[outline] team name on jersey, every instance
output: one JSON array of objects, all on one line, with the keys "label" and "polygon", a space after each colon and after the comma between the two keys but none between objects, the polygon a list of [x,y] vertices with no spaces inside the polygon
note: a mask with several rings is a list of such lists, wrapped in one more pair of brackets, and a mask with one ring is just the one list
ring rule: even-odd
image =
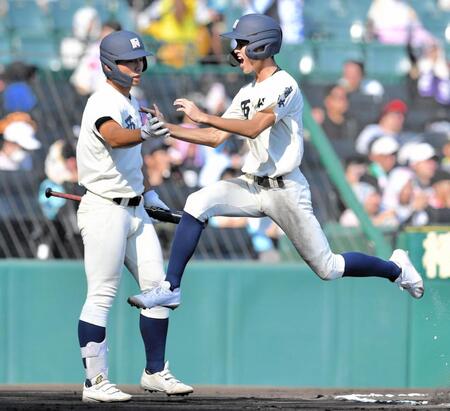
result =
[{"label": "team name on jersey", "polygon": [[129,115],[125,120],[125,127],[128,129],[136,129],[136,127],[135,123],[134,123],[131,115]]},{"label": "team name on jersey", "polygon": [[287,98],[291,93],[293,91],[293,87],[291,86],[287,87],[286,87],[284,91],[278,98],[278,99],[277,103],[279,107],[283,107]]}]

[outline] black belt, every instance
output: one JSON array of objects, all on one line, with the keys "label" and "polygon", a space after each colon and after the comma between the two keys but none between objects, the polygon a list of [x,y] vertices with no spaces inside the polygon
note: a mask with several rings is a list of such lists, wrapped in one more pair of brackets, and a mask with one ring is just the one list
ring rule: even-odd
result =
[{"label": "black belt", "polygon": [[142,196],[138,196],[130,198],[113,198],[112,201],[119,205],[126,207],[134,207],[139,206],[140,202],[141,202]]},{"label": "black belt", "polygon": [[268,188],[284,188],[284,184],[283,177],[281,176],[275,178],[271,178],[267,176],[256,176],[251,174],[247,174],[247,176],[251,178],[254,182],[263,187]]}]

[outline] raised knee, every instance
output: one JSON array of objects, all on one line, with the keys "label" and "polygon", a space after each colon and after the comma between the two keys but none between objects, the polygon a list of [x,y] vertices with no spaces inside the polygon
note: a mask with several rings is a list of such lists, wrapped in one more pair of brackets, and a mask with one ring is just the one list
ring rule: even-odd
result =
[{"label": "raised knee", "polygon": [[319,278],[325,281],[329,281],[337,279],[342,277],[344,271],[345,263],[344,258],[339,254],[331,254],[325,263],[317,267],[315,271]]}]

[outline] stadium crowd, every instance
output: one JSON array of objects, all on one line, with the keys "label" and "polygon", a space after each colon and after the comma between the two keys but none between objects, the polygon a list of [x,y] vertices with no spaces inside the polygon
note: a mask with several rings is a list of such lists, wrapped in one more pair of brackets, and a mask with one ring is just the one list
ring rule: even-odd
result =
[{"label": "stadium crowd", "polygon": [[[339,77],[329,82],[315,82],[299,76],[299,83],[312,107],[311,114],[323,130],[341,161],[348,182],[374,224],[397,231],[407,225],[450,224],[450,122],[449,118],[450,92],[449,62],[441,39],[425,28],[418,14],[407,1],[400,0],[375,0],[368,2],[363,41],[404,47],[409,56],[410,68],[402,81],[392,84],[367,75],[364,60],[345,59]],[[133,1],[124,2],[131,20],[121,20],[120,15],[103,17],[95,7],[83,5],[73,12],[73,28],[58,43],[61,65],[69,74],[69,86],[62,97],[81,107],[74,111],[79,113],[84,102],[104,80],[99,60],[99,43],[106,34],[123,27],[140,30],[155,52],[153,63],[179,68],[190,64],[192,59],[206,66],[227,64],[228,45],[218,35],[231,25],[229,9],[236,15],[253,12],[269,14],[279,20],[287,43],[299,48],[315,34],[313,21],[306,12],[309,0],[235,0],[231,2],[218,0],[179,0]],[[59,136],[50,137],[41,132],[48,117],[37,114],[46,94],[38,90],[37,67],[24,61],[6,62],[1,79],[0,164],[2,197],[1,215],[4,220],[18,220],[16,203],[8,205],[7,196],[25,197],[23,191],[8,192],[12,175],[31,175],[38,210],[34,210],[46,224],[32,224],[30,235],[34,242],[29,255],[40,258],[80,258],[82,246],[75,222],[76,204],[62,199],[47,199],[44,193],[47,186],[59,191],[83,194],[77,184],[75,154],[78,123],[68,124]],[[146,176],[165,202],[175,209],[182,209],[189,193],[214,181],[238,174],[246,153],[243,141],[239,136],[234,136],[216,149],[198,146],[172,139],[147,141],[142,146]],[[214,218],[209,224],[212,229],[240,230],[251,250],[241,256],[270,261],[280,260],[277,245],[282,234],[277,227],[265,220]],[[205,76],[202,89],[190,89],[185,96],[210,113],[222,114],[230,100],[229,89],[238,78],[213,76]],[[339,224],[352,228],[359,224],[355,214],[338,200]],[[131,90],[144,106],[154,101],[147,87]],[[166,252],[170,246],[172,228],[162,225],[158,228]],[[312,153],[306,129],[306,150],[303,162],[306,168]],[[15,242],[14,226],[2,222],[10,237],[2,242]],[[186,117],[177,117],[177,121],[185,127],[199,127]],[[52,0],[35,1],[41,8],[50,8]],[[447,1],[435,1],[436,7],[446,12]],[[3,244],[2,256],[11,256],[6,252]]]}]

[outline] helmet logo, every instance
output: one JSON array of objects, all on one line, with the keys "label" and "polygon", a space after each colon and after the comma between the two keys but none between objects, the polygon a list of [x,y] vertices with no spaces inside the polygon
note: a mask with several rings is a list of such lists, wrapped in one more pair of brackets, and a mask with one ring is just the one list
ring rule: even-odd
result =
[{"label": "helmet logo", "polygon": [[141,46],[139,39],[136,37],[134,38],[132,38],[129,40],[133,49],[140,48]]}]

